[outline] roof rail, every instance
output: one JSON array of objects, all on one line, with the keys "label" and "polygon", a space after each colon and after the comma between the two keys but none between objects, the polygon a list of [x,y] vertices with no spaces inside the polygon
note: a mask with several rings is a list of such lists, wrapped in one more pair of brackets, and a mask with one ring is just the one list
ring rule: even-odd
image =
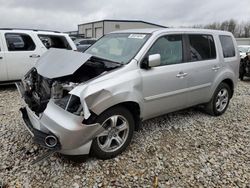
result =
[{"label": "roof rail", "polygon": [[58,31],[49,30],[37,29],[33,29],[19,28],[0,28],[0,30],[23,30],[36,31],[36,32],[39,31],[51,32],[58,33],[62,33]]}]

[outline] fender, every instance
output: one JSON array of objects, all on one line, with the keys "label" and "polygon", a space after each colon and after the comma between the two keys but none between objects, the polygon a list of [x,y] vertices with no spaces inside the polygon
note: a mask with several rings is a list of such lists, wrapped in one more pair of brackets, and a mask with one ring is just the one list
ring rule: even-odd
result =
[{"label": "fender", "polygon": [[[142,109],[143,102],[143,98],[141,94],[142,90],[142,83],[140,75],[137,69],[132,71],[129,71],[121,76],[119,75],[111,79],[107,79],[97,82],[79,86],[72,90],[70,93],[79,97],[84,108],[83,110],[87,115],[90,110],[96,114],[99,115],[104,111],[109,108],[120,103],[129,102],[134,102],[140,105],[140,109]],[[89,116],[85,116],[86,120]]]},{"label": "fender", "polygon": [[227,70],[229,69],[223,69],[219,74],[214,80],[212,84],[211,89],[209,95],[210,100],[212,98],[215,91],[221,82],[222,82],[227,79],[231,80],[233,84],[233,91],[237,83],[237,80],[235,78],[235,73],[232,71]]}]

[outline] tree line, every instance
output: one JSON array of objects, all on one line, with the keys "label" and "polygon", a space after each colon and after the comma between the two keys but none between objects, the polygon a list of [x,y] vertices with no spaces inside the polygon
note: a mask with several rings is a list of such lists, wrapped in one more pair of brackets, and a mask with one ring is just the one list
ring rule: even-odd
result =
[{"label": "tree line", "polygon": [[223,30],[231,32],[237,38],[249,38],[250,36],[250,21],[246,22],[240,22],[240,23],[233,19],[232,19],[221,22],[214,22],[209,24],[203,25],[196,25],[192,27],[197,28],[213,29],[218,30]]}]

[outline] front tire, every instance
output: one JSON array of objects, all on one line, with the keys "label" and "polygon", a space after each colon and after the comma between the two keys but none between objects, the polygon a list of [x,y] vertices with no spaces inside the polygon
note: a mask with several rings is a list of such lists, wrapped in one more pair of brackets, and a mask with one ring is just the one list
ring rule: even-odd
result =
[{"label": "front tire", "polygon": [[96,121],[102,125],[102,126],[107,130],[100,134],[93,140],[91,148],[91,154],[96,157],[100,159],[109,159],[114,157],[123,152],[127,147],[131,141],[132,139],[135,126],[135,123],[132,114],[125,108],[120,106],[116,106],[116,107],[111,108],[102,113],[97,119]]},{"label": "front tire", "polygon": [[211,115],[213,116],[217,116],[221,115],[227,110],[230,100],[232,92],[228,84],[222,82],[217,88],[215,91],[213,96],[211,100],[206,106],[206,112]]}]

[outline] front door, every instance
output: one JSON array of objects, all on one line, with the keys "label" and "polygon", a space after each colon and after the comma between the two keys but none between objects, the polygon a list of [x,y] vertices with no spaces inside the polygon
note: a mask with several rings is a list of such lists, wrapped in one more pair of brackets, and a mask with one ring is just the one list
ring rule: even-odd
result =
[{"label": "front door", "polygon": [[167,35],[157,39],[148,52],[146,56],[154,54],[161,54],[161,65],[157,67],[150,68],[149,70],[141,69],[143,98],[144,98],[144,108],[143,115],[146,119],[157,116],[162,114],[180,109],[185,108],[187,104],[187,82],[188,74],[186,70],[189,64],[184,63],[183,42],[182,35]]},{"label": "front door", "polygon": [[28,34],[24,33],[5,32],[4,36],[6,49],[5,55],[7,67],[7,73],[10,81],[11,80],[18,80],[22,78],[25,74],[35,63],[40,56],[40,50],[38,46],[37,47],[32,36]]}]

